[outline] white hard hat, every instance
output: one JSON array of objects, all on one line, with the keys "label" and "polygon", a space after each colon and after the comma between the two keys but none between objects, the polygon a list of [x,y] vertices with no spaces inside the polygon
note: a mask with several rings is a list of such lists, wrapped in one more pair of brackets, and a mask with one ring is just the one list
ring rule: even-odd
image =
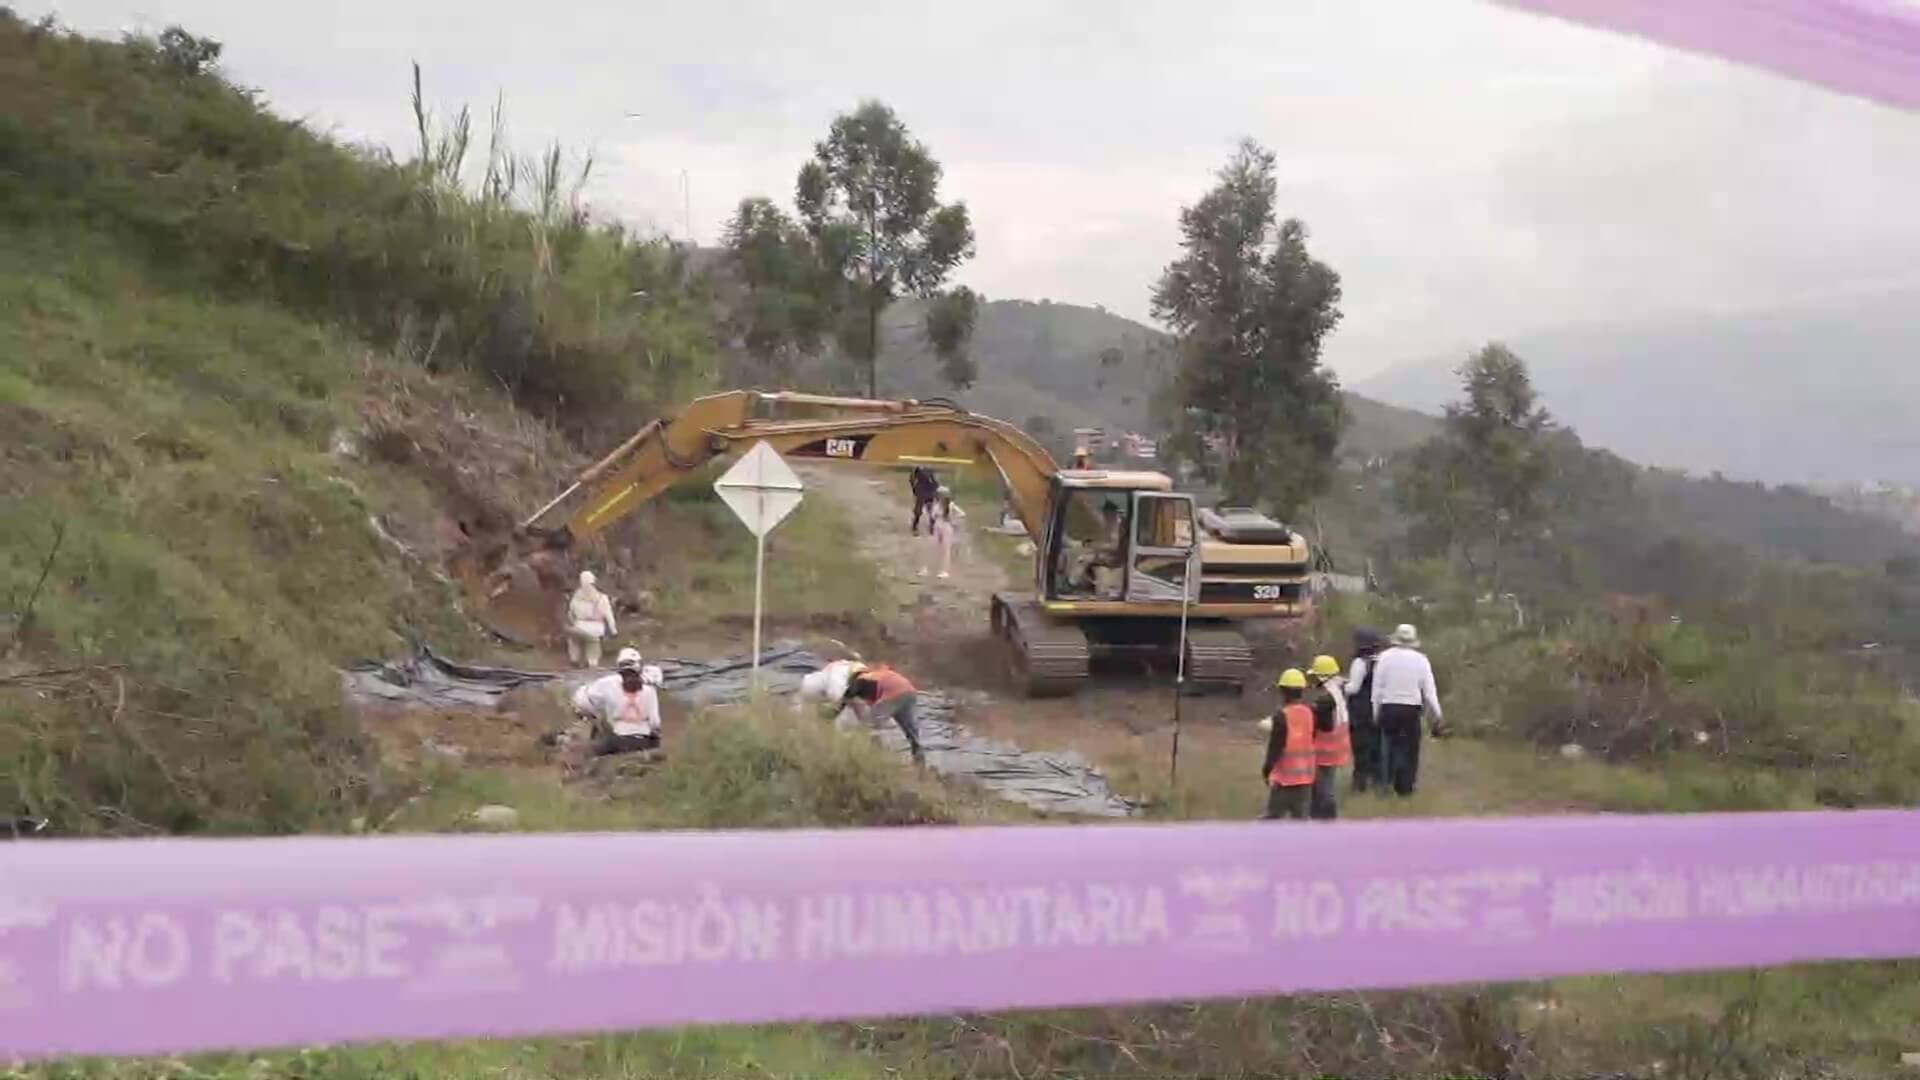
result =
[{"label": "white hard hat", "polygon": [[617,670],[638,669],[642,662],[642,654],[635,648],[622,648],[617,655],[615,666]]},{"label": "white hard hat", "polygon": [[1418,647],[1419,641],[1416,628],[1411,624],[1401,624],[1396,629],[1392,637],[1393,644],[1405,647]]},{"label": "white hard hat", "polygon": [[597,579],[595,574],[589,570],[583,570],[579,576],[579,582],[582,587],[589,587],[595,585]]}]

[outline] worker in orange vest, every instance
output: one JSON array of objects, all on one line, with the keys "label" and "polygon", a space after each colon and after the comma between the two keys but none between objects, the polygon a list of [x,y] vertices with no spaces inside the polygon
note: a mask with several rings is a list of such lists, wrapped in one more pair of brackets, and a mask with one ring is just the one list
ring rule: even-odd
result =
[{"label": "worker in orange vest", "polygon": [[915,764],[925,764],[924,750],[920,741],[915,713],[918,698],[916,686],[903,675],[884,664],[869,666],[856,662],[851,668],[847,691],[841,701],[841,707],[851,707],[860,718],[869,725],[883,719],[893,719],[905,737]]},{"label": "worker in orange vest", "polygon": [[1313,711],[1303,700],[1307,687],[1305,674],[1295,667],[1282,672],[1276,683],[1282,699],[1282,707],[1272,720],[1262,774],[1270,789],[1265,819],[1308,819],[1317,768]]},{"label": "worker in orange vest", "polygon": [[1314,689],[1309,700],[1314,713],[1315,731],[1316,774],[1311,802],[1311,816],[1317,820],[1335,820],[1338,816],[1337,796],[1339,769],[1353,765],[1353,757],[1345,683],[1338,661],[1330,655],[1318,655],[1311,663],[1307,676]]}]

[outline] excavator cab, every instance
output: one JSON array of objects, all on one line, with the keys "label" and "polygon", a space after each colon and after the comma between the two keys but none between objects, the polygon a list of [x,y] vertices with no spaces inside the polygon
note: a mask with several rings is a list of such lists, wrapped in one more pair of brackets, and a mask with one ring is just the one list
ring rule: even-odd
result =
[{"label": "excavator cab", "polygon": [[1055,478],[1044,565],[1048,569],[1040,589],[1045,600],[1114,604],[1179,602],[1190,584],[1188,567],[1196,540],[1195,510],[1192,497],[1171,492],[1167,480],[1158,474],[1079,470],[1061,473]]}]

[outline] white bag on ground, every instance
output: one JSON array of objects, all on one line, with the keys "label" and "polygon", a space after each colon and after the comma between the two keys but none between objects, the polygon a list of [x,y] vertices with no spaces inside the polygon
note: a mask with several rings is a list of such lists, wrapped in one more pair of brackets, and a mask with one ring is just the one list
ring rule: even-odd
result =
[{"label": "white bag on ground", "polygon": [[[833,661],[822,668],[802,677],[800,689],[794,698],[794,707],[798,710],[824,705],[832,705],[845,697],[851,677],[852,660]],[[862,726],[852,708],[840,708],[834,718],[834,727],[840,731],[856,730]]]}]

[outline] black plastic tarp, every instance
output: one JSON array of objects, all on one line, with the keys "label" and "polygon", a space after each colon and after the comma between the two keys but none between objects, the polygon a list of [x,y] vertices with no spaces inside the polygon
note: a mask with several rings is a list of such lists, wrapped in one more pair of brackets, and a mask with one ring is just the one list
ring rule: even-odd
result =
[{"label": "black plastic tarp", "polygon": [[[1080,816],[1127,817],[1138,807],[1111,790],[1102,774],[1080,754],[1025,750],[1012,744],[981,737],[956,722],[953,699],[937,691],[921,690],[917,711],[918,727],[929,768],[942,775],[973,780],[999,796],[1043,812]],[[494,707],[506,694],[525,686],[557,683],[568,690],[596,674],[570,673],[564,675],[460,664],[445,659],[423,647],[413,659],[397,663],[362,663],[342,672],[348,695],[356,701],[407,703],[438,707]],[[751,658],[746,656],[710,661],[670,658],[649,660],[662,669],[665,690],[678,701],[697,708],[740,703],[751,697]],[[826,660],[791,642],[781,642],[761,652],[761,682],[769,697],[784,698],[798,693],[803,677],[823,667]],[[908,748],[903,734],[889,721],[872,732],[881,743],[905,757]],[[823,723],[822,737],[832,735]]]}]

